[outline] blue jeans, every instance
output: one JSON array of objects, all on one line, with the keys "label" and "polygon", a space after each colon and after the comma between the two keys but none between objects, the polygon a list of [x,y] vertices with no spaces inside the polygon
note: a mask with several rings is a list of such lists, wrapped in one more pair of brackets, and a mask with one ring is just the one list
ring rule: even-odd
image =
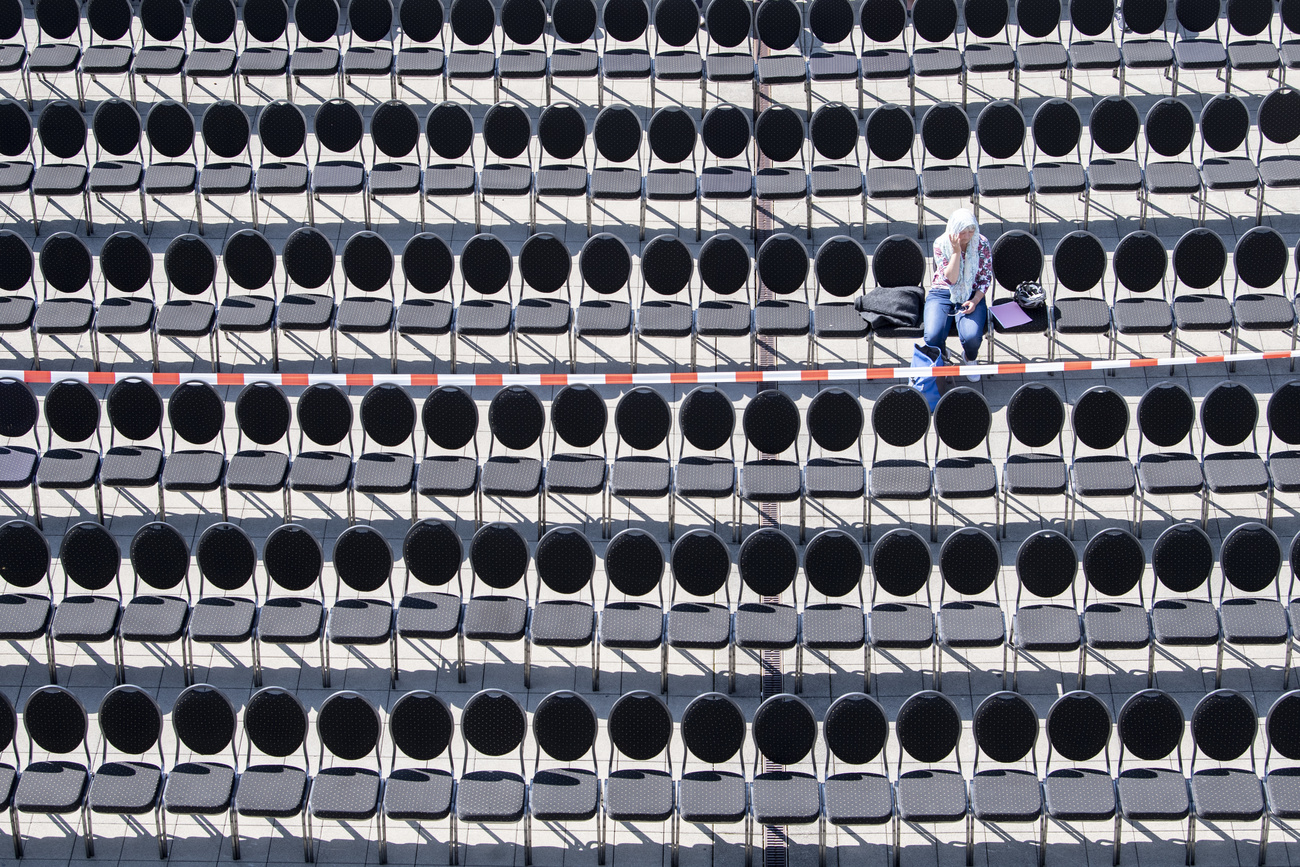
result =
[{"label": "blue jeans", "polygon": [[954,313],[957,333],[968,360],[976,359],[987,327],[988,309],[983,298],[970,314],[956,313],[957,305],[952,304],[947,289],[930,291],[926,294],[923,317],[924,342],[938,349],[945,346]]}]

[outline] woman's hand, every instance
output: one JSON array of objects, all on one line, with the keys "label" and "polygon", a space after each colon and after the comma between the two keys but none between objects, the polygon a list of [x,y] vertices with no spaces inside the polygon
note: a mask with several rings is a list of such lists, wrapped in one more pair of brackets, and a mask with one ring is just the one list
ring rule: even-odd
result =
[{"label": "woman's hand", "polygon": [[953,250],[957,253],[964,253],[965,247],[966,246],[961,243],[959,234],[949,234],[948,239]]},{"label": "woman's hand", "polygon": [[959,307],[959,312],[964,315],[970,315],[976,307],[977,302],[973,299],[969,299]]}]

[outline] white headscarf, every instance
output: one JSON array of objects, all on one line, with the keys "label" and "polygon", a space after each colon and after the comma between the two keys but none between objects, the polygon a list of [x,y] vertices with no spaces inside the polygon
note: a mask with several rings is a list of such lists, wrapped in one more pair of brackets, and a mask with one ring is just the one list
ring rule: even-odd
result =
[{"label": "white headscarf", "polygon": [[974,229],[975,235],[968,246],[966,255],[961,263],[957,280],[949,285],[950,300],[955,305],[964,304],[974,292],[974,283],[979,267],[979,230],[978,223],[973,213],[965,208],[954,211],[948,220],[945,233],[937,244],[949,259],[960,254],[953,247],[949,237],[956,235],[967,229]]}]

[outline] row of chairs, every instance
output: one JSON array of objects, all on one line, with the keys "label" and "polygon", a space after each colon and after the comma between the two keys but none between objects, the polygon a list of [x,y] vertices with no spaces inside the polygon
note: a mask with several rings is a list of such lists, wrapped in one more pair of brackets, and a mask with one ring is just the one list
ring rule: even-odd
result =
[{"label": "row of chairs", "polygon": [[[459,861],[458,825],[524,825],[524,864],[532,864],[532,822],[566,826],[595,820],[597,861],[604,864],[607,822],[668,825],[672,865],[678,864],[681,824],[744,827],[746,866],[752,861],[753,825],[818,826],[819,864],[826,865],[826,828],[879,828],[886,844],[891,823],[893,864],[899,863],[902,826],[966,823],[966,863],[974,857],[974,825],[1038,825],[1038,864],[1045,863],[1047,823],[1114,822],[1113,862],[1120,864],[1122,822],[1187,821],[1186,863],[1195,864],[1196,823],[1261,822],[1260,863],[1264,863],[1271,823],[1300,818],[1294,782],[1300,768],[1272,760],[1300,761],[1300,691],[1283,694],[1270,707],[1263,727],[1267,741],[1262,779],[1255,759],[1259,723],[1254,703],[1240,691],[1216,690],[1197,701],[1189,725],[1180,704],[1167,692],[1148,688],[1126,697],[1117,715],[1093,692],[1070,691],[1055,701],[1042,721],[1032,704],[1014,692],[985,696],[971,716],[975,753],[968,777],[961,758],[962,715],[950,698],[930,690],[906,698],[893,724],[897,763],[890,773],[890,721],[878,701],[860,692],[839,696],[819,720],[805,701],[789,693],[768,697],[749,718],[735,700],[713,691],[694,698],[676,719],[662,698],[639,690],[615,701],[603,724],[612,746],[603,777],[595,746],[602,724],[591,704],[573,691],[552,691],[528,714],[516,696],[500,690],[481,690],[466,701],[459,718],[463,760],[500,759],[502,769],[456,770],[453,745],[457,724],[443,696],[419,689],[400,696],[385,713],[356,691],[327,696],[316,713],[317,756],[309,754],[310,715],[295,693],[273,686],[257,691],[242,710],[244,754],[240,762],[236,706],[216,687],[199,683],[179,694],[170,714],[178,753],[167,768],[163,713],[151,695],[133,686],[119,686],[104,697],[97,712],[104,752],[97,770],[90,750],[88,714],[73,692],[51,685],[31,693],[22,709],[29,757],[21,769],[5,766],[16,855],[22,852],[17,814],[81,813],[86,852],[93,855],[92,814],[155,814],[160,858],[168,853],[164,815],[230,815],[232,857],[240,857],[239,819],[301,817],[305,862],[316,856],[312,821],[376,822],[379,863],[386,863],[386,822],[448,822],[448,864]],[[5,743],[17,750],[17,716],[7,698],[0,701]],[[531,775],[524,754],[530,726],[537,749]],[[393,745],[386,772],[380,748],[386,728]],[[33,750],[85,760],[33,761]],[[672,764],[674,733],[682,751],[680,772]],[[1191,765],[1185,765],[1181,745],[1190,729]],[[1040,735],[1047,739],[1046,761],[1039,772]],[[145,760],[108,761],[109,746],[118,754]],[[1111,741],[1118,734],[1118,762],[1111,766]],[[744,759],[748,740],[753,751],[752,769]]]},{"label": "row of chairs", "polygon": [[[279,370],[279,333],[329,333],[331,368],[337,373],[339,335],[350,335],[363,352],[364,335],[388,335],[390,370],[397,372],[399,337],[415,342],[449,335],[449,369],[457,371],[457,347],[465,339],[506,337],[509,368],[520,369],[519,338],[564,337],[570,371],[575,372],[578,340],[598,346],[612,338],[628,339],[627,363],[635,373],[642,340],[689,340],[691,369],[696,371],[699,339],[748,338],[751,368],[759,337],[807,338],[806,363],[817,368],[822,343],[868,340],[867,365],[873,365],[877,340],[920,340],[929,260],[919,243],[904,235],[888,236],[869,255],[851,236],[830,237],[811,258],[804,242],[784,232],[769,236],[751,255],[751,246],[729,234],[712,235],[694,256],[681,238],[666,234],[651,239],[641,250],[639,301],[632,288],[635,264],[628,244],[612,232],[589,237],[575,258],[561,238],[545,232],[526,239],[515,258],[500,237],[486,233],[467,239],[459,255],[460,298],[452,286],[458,262],[446,240],[429,232],[412,237],[397,258],[384,238],[366,230],[350,237],[337,260],[334,245],[320,230],[303,226],[288,236],[279,259],[265,235],[247,228],[228,237],[222,255],[225,295],[218,295],[218,261],[209,243],[190,233],[173,238],[162,257],[167,294],[159,305],[153,282],[154,257],[143,237],[122,231],[105,240],[96,258],[76,235],[60,232],[45,240],[37,258],[20,234],[0,229],[0,251],[6,262],[0,281],[0,334],[30,333],[34,368],[41,366],[39,337],[89,334],[94,369],[100,369],[99,340],[149,334],[154,372],[159,369],[158,338],[208,341],[212,370],[219,370],[219,335],[271,334],[271,369]],[[988,361],[992,364],[998,342],[1021,358],[1019,335],[1047,334],[1050,361],[1062,335],[1108,335],[1110,359],[1117,356],[1120,336],[1168,335],[1171,355],[1189,332],[1228,334],[1235,353],[1241,332],[1290,334],[1295,347],[1297,302],[1287,290],[1289,248],[1277,230],[1260,226],[1239,237],[1232,254],[1233,288],[1226,287],[1228,253],[1219,232],[1192,228],[1168,251],[1158,235],[1139,229],[1120,239],[1110,260],[1100,238],[1082,229],[1065,235],[1052,251],[1053,286],[1050,301],[1026,311],[1029,321],[1012,326],[988,316]],[[1012,229],[993,242],[990,304],[1007,302],[1022,284],[1042,281],[1046,257],[1037,237]],[[404,288],[399,300],[396,285],[399,264]],[[581,282],[576,304],[571,289],[575,276]],[[284,271],[283,292],[277,288],[279,265]],[[1107,270],[1114,284],[1107,299]]]},{"label": "row of chairs", "polygon": [[[998,99],[979,112],[973,149],[967,110],[946,101],[930,107],[918,126],[906,108],[886,103],[871,112],[862,135],[854,111],[839,102],[822,105],[806,123],[797,110],[774,104],[755,116],[729,103],[709,110],[702,125],[705,158],[697,158],[700,129],[688,110],[671,106],[654,112],[645,135],[637,110],[622,104],[605,107],[594,120],[590,164],[587,123],[580,109],[566,102],[546,107],[534,127],[526,109],[515,103],[497,103],[482,119],[482,159],[475,155],[475,124],[465,104],[444,102],[432,107],[425,120],[425,157],[421,153],[420,121],[411,106],[396,100],[374,108],[367,160],[363,115],[353,103],[340,99],[327,101],[314,112],[315,161],[308,161],[308,126],[302,109],[287,100],[266,104],[256,118],[261,160],[254,166],[250,122],[243,108],[225,99],[207,107],[197,132],[189,108],[170,100],[154,104],[144,122],[131,104],[116,98],[99,103],[90,126],[72,103],[58,99],[43,107],[33,139],[30,119],[16,100],[0,101],[0,116],[6,121],[0,152],[13,159],[0,174],[0,192],[29,195],[37,234],[36,198],[83,198],[87,233],[94,233],[90,199],[108,194],[139,194],[142,226],[148,232],[147,198],[194,196],[199,234],[203,232],[202,200],[210,196],[249,196],[252,223],[257,227],[259,198],[303,195],[310,225],[319,196],[362,196],[366,229],[371,227],[371,200],[417,196],[420,231],[425,229],[425,202],[473,198],[476,231],[481,231],[484,199],[515,197],[529,200],[529,226],[536,232],[538,204],[544,199],[585,199],[589,236],[594,202],[638,201],[642,240],[649,202],[694,203],[696,239],[701,235],[704,203],[749,202],[751,235],[762,203],[805,201],[807,237],[812,237],[814,201],[861,199],[863,238],[868,228],[868,201],[915,200],[919,237],[924,236],[926,200],[971,200],[978,215],[981,198],[1022,197],[1031,203],[1030,229],[1037,232],[1038,195],[1082,196],[1086,229],[1093,192],[1137,194],[1143,228],[1150,196],[1192,196],[1203,225],[1209,192],[1242,191],[1256,199],[1256,223],[1262,220],[1266,190],[1300,186],[1300,155],[1263,155],[1264,142],[1286,146],[1300,136],[1300,91],[1284,86],[1259,104],[1256,155],[1250,155],[1250,112],[1238,96],[1218,95],[1200,113],[1200,159],[1195,156],[1196,121],[1186,103],[1171,97],[1153,103],[1143,125],[1132,100],[1112,95],[1092,107],[1088,161],[1082,160],[1080,112],[1067,99],[1047,99],[1034,113],[1032,154],[1027,151],[1025,117],[1013,102]],[[649,158],[643,167],[642,138],[649,138]],[[88,130],[94,129],[95,159],[91,162]],[[1145,152],[1139,154],[1139,132],[1145,129]],[[205,148],[200,167],[197,137]]]},{"label": "row of chairs", "polygon": [[[164,492],[220,492],[224,520],[229,492],[284,495],[284,521],[293,521],[291,493],[346,494],[349,523],[355,522],[355,496],[410,495],[410,521],[417,522],[421,495],[439,502],[471,498],[476,523],[481,521],[483,497],[537,500],[538,535],[546,531],[546,506],[551,497],[600,497],[601,532],[609,533],[615,500],[667,500],[669,536],[674,536],[678,501],[730,501],[735,539],[742,530],[741,503],[799,503],[799,541],[805,537],[807,500],[862,502],[864,540],[869,538],[874,504],[929,501],[930,537],[937,540],[940,502],[993,499],[995,530],[1005,530],[1012,498],[1064,497],[1066,530],[1072,534],[1081,500],[1106,500],[1133,500],[1132,526],[1141,534],[1146,500],[1152,496],[1193,495],[1201,497],[1201,525],[1207,524],[1210,496],[1264,495],[1271,526],[1276,494],[1300,492],[1300,380],[1281,385],[1267,404],[1268,442],[1261,452],[1257,440],[1258,402],[1247,387],[1229,380],[1215,385],[1200,403],[1200,450],[1194,441],[1195,404],[1184,387],[1169,381],[1152,386],[1137,405],[1137,461],[1129,453],[1130,410],[1124,397],[1110,386],[1093,386],[1072,403],[1070,456],[1064,448],[1065,406],[1056,391],[1041,382],[1022,385],[1008,402],[1006,450],[1000,466],[992,460],[992,410],[982,393],[964,386],[946,392],[932,414],[922,394],[908,385],[891,386],[871,406],[872,461],[864,461],[865,415],[859,398],[838,387],[819,391],[805,412],[808,435],[800,452],[804,417],[790,397],[777,389],[758,393],[743,410],[744,454],[735,460],[736,413],[731,398],[714,386],[698,386],[680,402],[677,459],[673,461],[673,412],[662,394],[646,385],[625,391],[614,410],[614,454],[606,446],[609,411],[601,393],[586,385],[567,385],[552,400],[550,457],[545,448],[546,409],[533,390],[509,385],[493,396],[488,412],[489,452],[479,458],[479,409],[466,390],[448,385],[430,391],[419,413],[409,393],[392,383],[373,386],[360,402],[361,453],[353,445],[354,410],[348,396],[335,384],[310,384],[297,399],[298,445],[292,445],[290,403],[280,387],[262,381],[246,385],[234,402],[239,435],[233,455],[225,445],[225,404],[211,384],[191,380],[177,386],[167,401],[170,449],[163,429],[164,404],[155,385],[133,376],[113,385],[105,402],[111,428],[107,449],[102,441],[100,400],[84,381],[57,381],[39,403],[29,385],[12,378],[0,379],[5,399],[0,416],[9,444],[0,459],[0,488],[32,491],[33,517],[40,524],[40,490],[94,490],[97,518],[103,523],[102,488],[159,490],[157,517],[165,520]],[[920,450],[905,458],[878,458],[881,442],[891,449]],[[48,433],[44,450],[36,424],[43,407]]]},{"label": "row of chairs", "polygon": [[[1147,560],[1141,542],[1125,529],[1101,530],[1078,552],[1072,540],[1056,529],[1038,530],[1019,545],[1015,558],[1015,607],[1003,609],[1000,546],[985,530],[968,526],[949,535],[938,551],[938,607],[932,603],[932,548],[912,529],[892,529],[873,545],[869,561],[860,542],[841,530],[824,530],[809,543],[802,558],[792,540],[770,526],[750,533],[734,555],[740,589],[732,603],[732,552],[711,530],[693,530],[671,544],[670,554],[645,530],[625,529],[604,550],[604,604],[596,603],[596,553],[590,540],[576,529],[560,526],[542,536],[533,553],[517,529],[501,522],[481,526],[469,544],[470,588],[463,586],[464,545],[450,525],[436,519],[413,524],[401,544],[406,575],[398,598],[391,545],[372,527],[349,527],[334,540],[332,559],[337,578],[332,605],[325,596],[322,543],[302,524],[281,524],[266,537],[261,556],[266,591],[258,592],[257,553],[249,535],[234,523],[215,523],[202,533],[193,558],[199,573],[197,600],[190,587],[190,548],[177,530],[162,522],[146,523],[130,541],[133,592],[123,595],[120,544],[104,526],[88,521],[71,526],[59,545],[64,594],[55,600],[49,544],[33,524],[11,520],[0,531],[11,551],[0,569],[11,591],[0,626],[4,640],[44,639],[51,682],[57,683],[55,644],[112,643],[116,683],[128,681],[123,643],[179,644],[185,684],[194,683],[194,645],[251,645],[253,684],[262,685],[261,645],[319,645],[322,684],[330,686],[330,647],[390,647],[390,689],[399,680],[398,642],[457,640],[456,674],[466,681],[465,641],[524,644],[523,687],[531,687],[532,648],[590,649],[592,691],[600,691],[600,647],[619,652],[660,651],[660,691],[669,692],[668,651],[728,653],[728,692],[735,690],[736,652],[795,651],[794,691],[802,691],[804,653],[862,650],[864,689],[871,692],[873,651],[930,651],[934,688],[941,689],[944,655],[965,658],[972,649],[1002,650],[1001,684],[1017,690],[1020,656],[1078,653],[1078,688],[1084,688],[1088,656],[1147,649],[1147,686],[1155,684],[1155,649],[1216,648],[1215,685],[1220,686],[1225,647],[1284,646],[1283,688],[1290,679],[1300,535],[1290,544],[1290,590],[1282,594],[1283,546],[1272,530],[1254,521],[1238,525],[1224,537],[1218,557],[1222,576],[1216,599],[1211,577],[1217,557],[1206,532],[1189,523],[1173,524],[1155,541],[1149,606],[1145,587]],[[664,567],[672,566],[667,607],[664,598]],[[528,592],[530,561],[535,567],[535,593]],[[44,582],[49,595],[30,592]]]},{"label": "row of chairs", "polygon": [[[1118,38],[1114,0],[1070,2],[1070,39],[1062,38],[1060,0],[1016,0],[1016,39],[1009,39],[1009,0],[964,0],[961,27],[957,0],[920,0],[909,8],[900,0],[865,0],[855,13],[851,0],[814,0],[801,9],[796,0],[766,0],[755,8],[744,0],[711,0],[703,6],[683,0],[639,0],[604,0],[599,24],[595,0],[511,0],[498,11],[490,0],[454,0],[447,17],[441,0],[408,0],[395,11],[391,0],[352,0],[345,23],[337,0],[294,0],[292,22],[286,0],[255,0],[238,11],[233,0],[202,0],[187,15],[181,0],[149,0],[139,5],[139,46],[130,0],[103,0],[85,7],[89,44],[83,38],[82,11],[76,0],[47,0],[36,7],[39,42],[28,55],[21,0],[7,0],[0,40],[8,43],[2,71],[20,73],[31,105],[30,77],[73,73],[84,103],[82,76],[125,76],[134,103],[135,76],[180,77],[183,99],[189,79],[231,79],[238,102],[238,79],[286,77],[286,98],[293,100],[293,81],[306,77],[337,81],[340,96],[351,77],[389,79],[393,97],[404,78],[442,80],[444,100],[451,80],[492,80],[495,103],[503,80],[543,80],[549,105],[553,79],[597,79],[602,102],[607,80],[650,80],[652,109],[659,81],[699,82],[703,111],[709,82],[751,82],[756,106],[760,86],[798,85],[804,89],[809,111],[816,82],[856,82],[861,112],[865,82],[907,79],[914,106],[916,78],[960,79],[965,105],[968,75],[1005,74],[1014,81],[1013,98],[1018,102],[1021,73],[1047,73],[1066,79],[1068,99],[1074,71],[1113,71],[1123,96],[1128,69],[1164,71],[1177,94],[1179,71],[1216,70],[1230,89],[1233,70],[1281,74],[1300,63],[1300,40],[1284,38],[1299,31],[1300,8],[1291,0],[1283,1],[1275,45],[1273,0],[1233,0],[1220,27],[1220,0],[1176,0],[1171,21],[1168,0],[1121,4]],[[449,51],[443,21],[449,16],[452,35]]]}]

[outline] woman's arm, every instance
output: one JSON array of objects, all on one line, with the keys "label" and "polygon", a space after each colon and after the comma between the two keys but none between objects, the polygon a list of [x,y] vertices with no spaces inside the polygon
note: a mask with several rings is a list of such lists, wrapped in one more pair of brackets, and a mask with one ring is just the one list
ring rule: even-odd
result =
[{"label": "woman's arm", "polygon": [[962,314],[970,314],[980,302],[984,300],[991,286],[992,280],[991,248],[981,236],[978,240],[977,250],[972,254],[978,256],[978,267],[973,283],[973,290],[969,299],[961,308]]},{"label": "woman's arm", "polygon": [[954,236],[948,236],[952,246],[953,254],[945,266],[943,273],[946,280],[950,285],[958,282],[960,274],[963,257],[958,239]]}]

